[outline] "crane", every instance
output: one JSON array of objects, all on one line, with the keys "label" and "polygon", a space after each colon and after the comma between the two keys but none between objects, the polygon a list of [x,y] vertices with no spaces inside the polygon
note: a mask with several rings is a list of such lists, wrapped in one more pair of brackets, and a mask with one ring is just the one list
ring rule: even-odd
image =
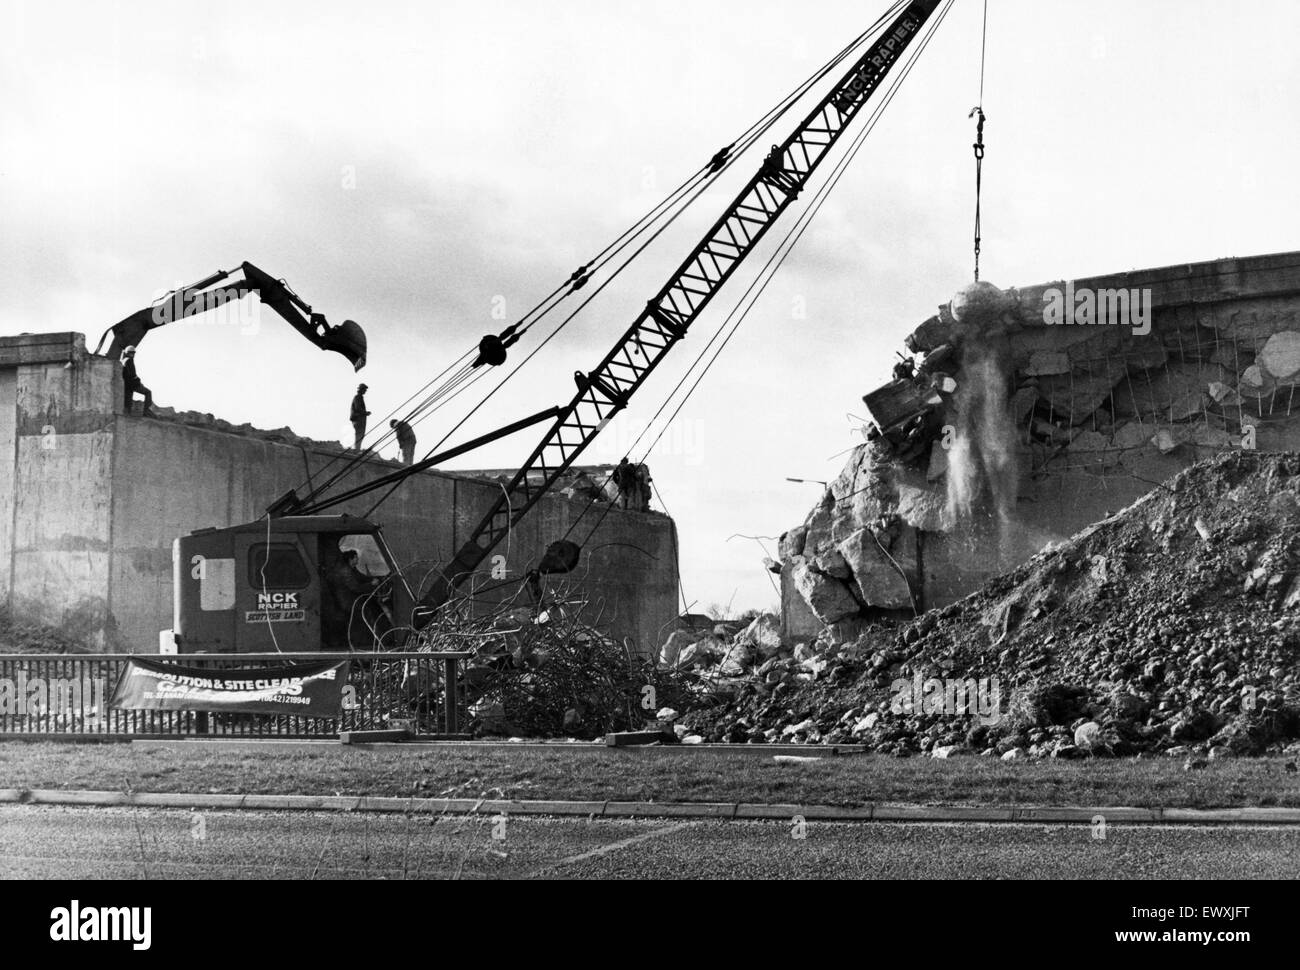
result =
[{"label": "crane", "polygon": [[[360,619],[381,641],[396,627],[393,618],[409,616],[415,631],[427,625],[515,526],[539,503],[648,380],[798,196],[944,0],[910,0],[864,52],[783,142],[773,146],[754,176],[599,363],[589,371],[575,374],[576,390],[572,399],[394,473],[335,494],[289,492],[270,506],[265,520],[224,530],[206,530],[178,540],[176,559],[176,641],[181,650],[231,650],[347,648],[357,616],[342,608],[360,577],[381,577],[386,599],[381,611],[374,596],[366,598],[374,615]],[[550,427],[451,560],[418,595],[402,575],[376,524],[327,511],[374,491],[394,488],[410,477],[504,437],[546,423]],[[521,333],[516,327],[483,340],[473,366],[500,366]],[[548,553],[541,572],[572,570],[575,550],[557,542]],[[710,165],[712,171],[724,164],[731,149],[723,149]],[[586,285],[585,266],[570,282]]]}]

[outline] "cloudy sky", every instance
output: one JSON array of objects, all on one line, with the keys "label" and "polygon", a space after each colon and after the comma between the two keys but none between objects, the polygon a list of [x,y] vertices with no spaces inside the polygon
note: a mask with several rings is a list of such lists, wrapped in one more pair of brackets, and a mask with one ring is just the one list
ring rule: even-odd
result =
[{"label": "cloudy sky", "polygon": [[[200,3],[1,1],[0,30],[0,332],[83,330],[92,346],[106,328],[170,288],[249,260],[288,282],[333,322],[356,318],[370,335],[371,410],[384,415],[499,323],[492,308],[525,311],[884,11],[885,0],[543,0]],[[1300,208],[1296,36],[1300,35],[1300,5],[1286,0],[990,0],[984,277],[1003,285],[1300,248],[1290,216]],[[903,337],[971,278],[972,108],[978,97],[981,2],[961,0],[841,185],[650,462],[665,503],[681,527],[683,585],[691,605],[770,606],[776,598],[753,537],[776,536],[803,520],[819,491],[785,479],[833,479],[856,440],[863,395],[885,381]],[[139,355],[140,372],[162,403],[332,440],[343,436],[355,377],[342,358],[318,353],[269,313],[256,326],[189,321],[152,334]],[[593,367],[739,188],[733,179],[705,198],[478,416],[467,436],[570,398],[572,372]],[[618,460],[747,284],[739,279],[589,455],[591,462]],[[536,440],[522,435],[461,466],[517,466]],[[450,426],[421,428],[429,443]]]}]

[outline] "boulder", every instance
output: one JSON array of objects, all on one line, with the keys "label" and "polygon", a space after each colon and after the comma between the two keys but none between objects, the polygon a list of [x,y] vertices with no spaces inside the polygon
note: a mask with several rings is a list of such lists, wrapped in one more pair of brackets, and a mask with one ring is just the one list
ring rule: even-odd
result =
[{"label": "boulder", "polygon": [[662,647],[659,656],[659,664],[663,667],[674,667],[682,663],[682,653],[689,647],[694,646],[698,638],[695,634],[685,631],[677,631],[671,635]]},{"label": "boulder", "polygon": [[852,572],[848,564],[838,550],[833,547],[815,556],[814,564],[816,571],[823,575],[837,580],[846,581],[852,579]]},{"label": "boulder", "polygon": [[973,756],[975,753],[973,749],[963,745],[951,745],[947,746],[938,746],[933,749],[931,753],[931,758],[939,760],[946,760],[954,758]]},{"label": "boulder", "polygon": [[831,540],[833,520],[832,503],[823,502],[810,516],[806,524],[806,532],[802,556],[811,559],[832,546]]},{"label": "boulder", "polygon": [[[871,529],[860,529],[851,538],[840,544],[839,549],[852,570],[855,584],[863,601],[870,606],[890,610],[908,609],[913,603],[909,583],[881,549],[884,540],[878,543]],[[905,570],[916,568],[914,554],[904,554],[900,552],[890,552],[895,562]]]},{"label": "boulder", "polygon": [[1216,380],[1209,385],[1208,392],[1212,400],[1218,405],[1230,407],[1240,404],[1240,398],[1229,384]]},{"label": "boulder", "polygon": [[1165,428],[1161,428],[1156,433],[1151,442],[1153,446],[1163,454],[1168,455],[1177,449],[1181,443],[1176,433],[1173,429]]},{"label": "boulder", "polygon": [[899,488],[898,513],[907,524],[923,532],[934,533],[949,532],[955,524],[949,509],[946,495],[902,484]]},{"label": "boulder", "polygon": [[865,733],[875,728],[880,721],[880,715],[875,712],[863,718],[855,723],[850,734],[857,736]]},{"label": "boulder", "polygon": [[788,725],[780,731],[782,738],[793,736],[797,734],[808,734],[816,731],[816,722],[810,719],[797,724]]},{"label": "boulder", "polygon": [[1258,355],[1257,362],[1267,374],[1276,379],[1285,380],[1300,375],[1300,332],[1288,331],[1273,335]]},{"label": "boulder", "polygon": [[[675,666],[679,669],[685,670],[705,662],[709,659],[698,647],[695,643],[692,643],[682,649],[676,661]],[[665,668],[670,665],[664,664]]]},{"label": "boulder", "polygon": [[1102,728],[1097,722],[1088,722],[1078,727],[1074,733],[1074,744],[1083,750],[1091,750],[1101,745]]},{"label": "boulder", "polygon": [[795,561],[792,571],[792,577],[799,593],[821,623],[830,624],[838,622],[859,612],[859,605],[843,582],[819,574],[807,561],[802,559]]},{"label": "boulder", "polygon": [[1259,364],[1255,364],[1245,369],[1242,374],[1238,386],[1238,395],[1244,399],[1259,399],[1271,397],[1278,388],[1278,381]]},{"label": "boulder", "polygon": [[782,647],[779,619],[769,614],[765,614],[756,618],[737,638],[741,642],[751,645],[759,655],[765,659],[769,659],[779,653]]},{"label": "boulder", "polygon": [[779,550],[781,560],[788,561],[804,554],[808,530],[806,526],[801,526],[792,530],[781,538]]}]

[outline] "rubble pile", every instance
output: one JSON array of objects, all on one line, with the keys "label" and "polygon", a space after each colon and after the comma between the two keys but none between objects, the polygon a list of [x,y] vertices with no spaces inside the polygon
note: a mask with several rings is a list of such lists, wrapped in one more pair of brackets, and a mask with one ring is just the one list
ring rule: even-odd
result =
[{"label": "rubble pile", "polygon": [[259,429],[250,424],[237,425],[208,413],[181,411],[155,404],[153,408],[154,419],[183,424],[190,427],[221,432],[246,437],[254,437],[270,442],[331,451],[345,451],[344,445],[339,442],[322,442],[300,436],[287,427],[273,430]]},{"label": "rubble pile", "polygon": [[[863,625],[851,643],[832,630],[790,652],[774,646],[732,657],[749,675],[726,704],[688,714],[685,725],[710,741],[726,742],[857,743],[894,755],[978,753],[1009,758],[1206,752],[1215,757],[1266,752],[1300,739],[1300,456],[1230,453],[1191,468],[1123,511],[1039,555],[963,601],[906,623]],[[972,689],[981,691],[979,706],[947,704],[952,683]],[[706,636],[692,645],[698,653],[718,651]],[[986,687],[997,704],[984,705]]]}]

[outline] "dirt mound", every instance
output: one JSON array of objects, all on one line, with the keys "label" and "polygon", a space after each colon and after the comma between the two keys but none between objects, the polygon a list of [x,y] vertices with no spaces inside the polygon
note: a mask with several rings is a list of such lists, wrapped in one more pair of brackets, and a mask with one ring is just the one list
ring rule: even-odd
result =
[{"label": "dirt mound", "polygon": [[929,752],[1073,757],[1086,753],[1120,755],[1145,751],[1210,750],[1217,756],[1263,752],[1300,736],[1300,456],[1232,453],[1193,467],[1123,511],[989,584],[969,599],[897,629],[874,628],[848,647],[832,647],[817,659],[771,661],[739,691],[735,705],[693,714],[695,728],[714,740],[858,743],[899,755]]}]

